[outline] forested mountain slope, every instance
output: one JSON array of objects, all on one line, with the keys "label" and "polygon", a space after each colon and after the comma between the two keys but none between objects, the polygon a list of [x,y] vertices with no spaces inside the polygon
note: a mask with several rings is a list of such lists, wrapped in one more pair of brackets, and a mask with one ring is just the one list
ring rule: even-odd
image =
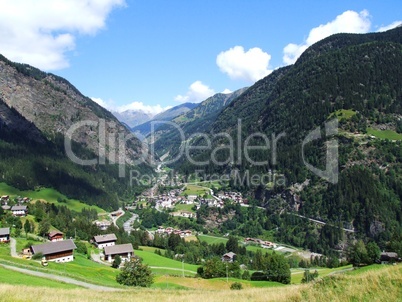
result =
[{"label": "forested mountain slope", "polygon": [[[287,211],[296,211],[305,216],[329,222],[333,226],[354,227],[356,235],[376,240],[383,248],[392,235],[401,231],[402,215],[402,154],[401,150],[402,128],[402,27],[387,32],[361,35],[351,34],[336,34],[311,46],[294,65],[277,70],[251,87],[220,113],[216,120],[206,131],[213,145],[209,148],[197,149],[193,148],[191,153],[192,163],[187,160],[177,162],[175,166],[187,175],[203,168],[207,177],[214,174],[231,176],[232,186],[245,191],[253,191],[270,215],[277,215],[276,225],[280,227],[278,237],[315,250],[338,247],[343,235],[334,228],[324,228],[318,232],[299,220],[279,215]],[[311,172],[307,164],[321,170],[326,168],[326,141],[336,142],[338,172],[331,183]],[[265,182],[253,187],[232,176],[238,172],[250,175],[274,174],[286,180],[286,184],[277,185]],[[336,118],[340,124],[326,137],[325,126]],[[191,146],[206,146],[205,137],[192,139]],[[246,142],[248,146],[259,146],[263,148],[257,149],[244,151]],[[306,140],[315,129],[315,139]],[[228,133],[233,141],[224,136],[218,133]]]},{"label": "forested mountain slope", "polygon": [[[29,65],[14,63],[0,56],[0,180],[21,189],[32,189],[38,186],[50,186],[71,197],[106,208],[117,208],[118,196],[126,196],[139,189],[130,187],[127,178],[119,177],[119,163],[122,171],[127,172],[134,163],[139,163],[136,167],[142,171],[152,172],[147,151],[136,138],[131,138],[131,133],[110,113],[82,94],[66,80],[57,76],[43,72]],[[128,140],[122,144],[118,143],[119,134]],[[81,165],[82,160],[94,160],[91,164]],[[76,160],[67,154],[76,156]],[[67,143],[71,141],[71,149]]]}]

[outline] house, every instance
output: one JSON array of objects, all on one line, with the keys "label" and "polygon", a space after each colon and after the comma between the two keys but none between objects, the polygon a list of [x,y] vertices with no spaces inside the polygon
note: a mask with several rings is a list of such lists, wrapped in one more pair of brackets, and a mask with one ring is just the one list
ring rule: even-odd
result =
[{"label": "house", "polygon": [[7,211],[11,209],[12,208],[8,205],[3,205],[1,206],[4,211]]},{"label": "house", "polygon": [[383,252],[380,254],[380,258],[381,264],[383,264],[394,263],[400,261],[400,258],[399,258],[397,253],[393,252]]},{"label": "house", "polygon": [[10,228],[6,227],[8,228],[0,228],[0,242],[5,243],[9,242],[10,240]]},{"label": "house", "polygon": [[13,215],[16,216],[26,216],[28,211],[27,210],[27,206],[16,205],[11,208],[11,210]]},{"label": "house", "polygon": [[235,261],[236,259],[236,254],[232,252],[230,252],[225,254],[224,254],[221,259],[223,263],[224,262],[230,262],[230,263]]},{"label": "house", "polygon": [[103,221],[96,221],[94,222],[96,225],[100,230],[104,231],[111,226],[112,222],[105,220],[101,220]]},{"label": "house", "polygon": [[74,257],[73,252],[76,247],[75,243],[70,239],[64,240],[37,245],[33,245],[30,247],[32,255],[36,254],[41,253],[46,260],[49,261],[62,262],[66,262],[73,261]]},{"label": "house", "polygon": [[123,244],[110,246],[105,246],[104,250],[105,260],[107,259],[108,262],[112,262],[117,254],[120,256],[122,261],[130,260],[130,258],[134,256],[134,251],[133,247],[131,243],[127,244]]},{"label": "house", "polygon": [[93,241],[96,246],[100,249],[104,248],[108,246],[114,246],[116,243],[117,239],[115,234],[105,234],[107,235],[102,235],[94,236]]},{"label": "house", "polygon": [[64,239],[63,236],[64,234],[62,232],[58,231],[51,231],[50,233],[49,231],[48,238],[51,242],[60,241]]}]

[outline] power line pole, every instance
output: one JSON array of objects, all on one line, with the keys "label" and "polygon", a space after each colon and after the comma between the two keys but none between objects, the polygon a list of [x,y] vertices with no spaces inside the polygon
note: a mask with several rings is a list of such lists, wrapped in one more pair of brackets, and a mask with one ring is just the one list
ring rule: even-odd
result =
[{"label": "power line pole", "polygon": [[228,265],[226,262],[226,281],[228,284]]}]

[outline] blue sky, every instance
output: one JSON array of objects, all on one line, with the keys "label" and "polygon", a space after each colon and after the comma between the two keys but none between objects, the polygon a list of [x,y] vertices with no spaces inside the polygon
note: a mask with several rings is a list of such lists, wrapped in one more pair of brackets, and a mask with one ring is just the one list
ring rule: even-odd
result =
[{"label": "blue sky", "polygon": [[217,92],[232,91],[252,84],[276,68],[290,64],[311,44],[331,34],[338,32],[374,32],[402,22],[402,4],[401,0],[387,1],[314,1],[213,0],[86,0],[0,0],[0,53],[11,60],[26,63],[66,78],[83,93],[110,109],[119,110],[140,108],[155,113],[169,106],[174,106],[186,101],[198,102]]}]

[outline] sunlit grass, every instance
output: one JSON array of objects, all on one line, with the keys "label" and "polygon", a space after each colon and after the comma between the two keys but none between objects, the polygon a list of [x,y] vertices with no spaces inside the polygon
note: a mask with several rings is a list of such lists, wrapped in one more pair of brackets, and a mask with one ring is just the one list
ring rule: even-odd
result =
[{"label": "sunlit grass", "polygon": [[[63,205],[71,210],[79,212],[85,208],[95,209],[99,213],[104,213],[104,210],[96,206],[91,206],[84,203],[78,200],[74,199],[69,199],[64,195],[53,189],[49,188],[42,188],[38,190],[30,190],[22,191],[10,186],[5,183],[0,183],[0,195],[8,195],[12,198],[19,196],[22,197],[29,197],[33,201],[40,200],[57,205]],[[59,202],[59,200],[63,200],[66,202]]]}]

